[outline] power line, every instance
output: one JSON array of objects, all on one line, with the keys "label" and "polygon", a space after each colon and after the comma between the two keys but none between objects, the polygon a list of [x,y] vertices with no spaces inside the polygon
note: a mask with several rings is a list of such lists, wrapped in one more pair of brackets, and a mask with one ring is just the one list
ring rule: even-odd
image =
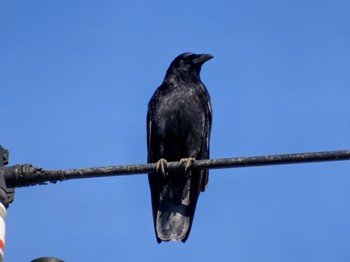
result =
[{"label": "power line", "polygon": [[[40,185],[73,179],[90,178],[127,175],[131,175],[154,172],[156,171],[156,163],[150,164],[138,164],[118,166],[113,166],[89,168],[62,170],[45,170],[41,168],[35,167],[29,164],[20,165],[16,165],[8,167],[0,167],[0,175],[3,174],[8,187],[24,187],[36,185]],[[338,150],[336,151],[315,152],[305,153],[287,154],[260,156],[228,158],[219,159],[195,160],[189,169],[208,169],[231,168],[259,166],[291,164],[332,161],[350,160],[350,150]],[[168,162],[167,166],[167,170],[183,169],[185,165],[182,161],[177,162]]]}]

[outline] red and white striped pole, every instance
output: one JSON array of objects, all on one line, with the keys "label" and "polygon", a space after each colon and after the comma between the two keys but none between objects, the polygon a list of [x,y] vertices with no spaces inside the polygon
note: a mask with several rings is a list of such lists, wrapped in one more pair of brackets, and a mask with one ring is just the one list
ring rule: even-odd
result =
[{"label": "red and white striped pole", "polygon": [[2,262],[3,261],[5,244],[6,226],[5,219],[6,221],[7,211],[5,207],[1,202],[0,204],[0,262]]}]

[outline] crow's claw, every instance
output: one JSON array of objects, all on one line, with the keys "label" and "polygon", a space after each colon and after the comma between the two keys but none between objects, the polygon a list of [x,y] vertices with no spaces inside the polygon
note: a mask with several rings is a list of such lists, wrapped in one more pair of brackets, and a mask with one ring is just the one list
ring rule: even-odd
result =
[{"label": "crow's claw", "polygon": [[165,177],[167,175],[166,171],[167,163],[166,159],[162,158],[160,159],[159,160],[156,165],[156,171],[158,172],[162,172]]},{"label": "crow's claw", "polygon": [[193,163],[194,163],[195,159],[195,158],[190,157],[188,158],[184,158],[180,159],[180,162],[184,164],[185,164],[185,170],[186,172],[189,171],[190,168]]}]

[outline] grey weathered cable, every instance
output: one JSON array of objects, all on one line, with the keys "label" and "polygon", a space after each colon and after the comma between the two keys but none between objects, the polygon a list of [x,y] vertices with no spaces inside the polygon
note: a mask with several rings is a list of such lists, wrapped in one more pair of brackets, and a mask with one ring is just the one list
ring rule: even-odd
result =
[{"label": "grey weathered cable", "polygon": [[[6,167],[0,168],[0,172],[3,172],[8,187],[22,187],[45,184],[49,182],[54,183],[66,180],[84,178],[91,178],[111,176],[130,175],[155,172],[156,168],[156,163],[151,164],[141,164],[117,166],[113,166],[89,168],[62,170],[46,170],[35,167],[29,164]],[[350,150],[339,150],[337,151],[316,152],[291,154],[271,155],[264,156],[242,157],[217,159],[203,160],[198,160],[193,163],[191,169],[207,169],[230,168],[273,165],[304,163],[332,161],[346,160],[350,160]],[[168,162],[167,169],[175,169],[184,168],[184,163],[180,162]]]}]

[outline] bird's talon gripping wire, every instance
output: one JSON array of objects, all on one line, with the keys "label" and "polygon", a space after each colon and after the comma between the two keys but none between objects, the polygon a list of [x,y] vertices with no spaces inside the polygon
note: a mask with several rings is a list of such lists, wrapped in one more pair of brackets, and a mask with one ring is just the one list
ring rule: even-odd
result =
[{"label": "bird's talon gripping wire", "polygon": [[180,159],[180,162],[184,164],[185,164],[185,170],[187,173],[194,162],[195,162],[195,158],[190,157],[188,158],[184,158]]},{"label": "bird's talon gripping wire", "polygon": [[162,158],[160,159],[159,159],[156,165],[156,171],[158,172],[162,172],[165,177],[167,175],[166,171],[167,163],[166,159]]}]

